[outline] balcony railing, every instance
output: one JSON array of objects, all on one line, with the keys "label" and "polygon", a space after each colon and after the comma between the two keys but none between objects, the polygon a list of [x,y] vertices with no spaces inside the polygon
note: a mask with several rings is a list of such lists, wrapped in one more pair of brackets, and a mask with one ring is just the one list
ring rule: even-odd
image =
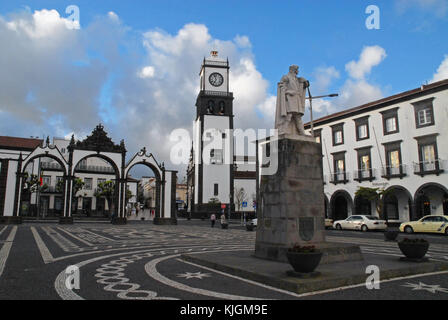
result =
[{"label": "balcony railing", "polygon": [[[88,171],[102,173],[115,173],[114,169],[112,167],[102,166],[89,165],[79,164],[76,168],[76,170],[83,171]],[[62,170],[61,166],[56,162],[42,162],[41,164],[41,168],[45,170]]]},{"label": "balcony railing", "polygon": [[41,167],[42,169],[53,170],[62,170],[62,168],[59,163],[55,162],[41,162]]},{"label": "balcony railing", "polygon": [[438,175],[443,172],[447,169],[447,162],[446,160],[436,159],[438,160],[431,161],[427,161],[416,163],[414,161],[414,172],[415,174],[423,176],[429,174],[436,174]]},{"label": "balcony railing", "polygon": [[349,173],[347,172],[334,172],[336,173],[331,173],[330,179],[330,183],[334,184],[347,183],[349,182]]},{"label": "balcony railing", "polygon": [[115,172],[115,171],[112,167],[102,166],[87,165],[79,164],[76,168],[75,170],[82,171],[89,171],[99,173],[110,173],[114,174]]},{"label": "balcony railing", "polygon": [[382,177],[387,179],[396,178],[402,178],[406,176],[407,174],[407,165],[402,164],[398,166],[392,166],[382,167]]},{"label": "balcony railing", "polygon": [[207,59],[206,58],[205,63],[206,65],[221,66],[228,66],[228,62],[224,61],[209,60]]},{"label": "balcony railing", "polygon": [[354,171],[354,176],[353,180],[361,182],[362,181],[371,181],[375,179],[376,179],[376,169],[368,169],[366,170],[358,170]]},{"label": "balcony railing", "polygon": [[201,92],[203,93],[202,94],[207,96],[211,96],[228,97],[233,97],[233,93],[231,92],[213,91],[209,90],[205,90]]}]

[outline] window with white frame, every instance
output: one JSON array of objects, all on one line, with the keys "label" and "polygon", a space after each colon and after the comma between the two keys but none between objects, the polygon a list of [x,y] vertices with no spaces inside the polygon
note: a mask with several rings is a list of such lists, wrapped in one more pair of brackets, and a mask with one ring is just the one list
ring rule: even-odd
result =
[{"label": "window with white frame", "polygon": [[417,139],[419,154],[419,164],[417,164],[415,168],[415,172],[420,174],[423,173],[433,172],[437,172],[441,169],[440,164],[438,160],[437,139],[438,134],[432,134],[419,137],[415,137],[416,141]]},{"label": "window with white frame", "polygon": [[394,134],[399,132],[398,111],[398,106],[397,108],[389,109],[385,111],[381,112],[383,116],[383,131],[384,135]]},{"label": "window with white frame", "polygon": [[333,146],[341,145],[344,144],[344,134],[343,129],[344,123],[340,123],[342,124],[339,124],[332,126]]},{"label": "window with white frame", "polygon": [[50,186],[51,186],[51,176],[42,176],[42,181],[43,185]]},{"label": "window with white frame", "polygon": [[340,130],[336,131],[335,130],[334,137],[335,144],[342,144],[343,142],[343,138],[342,131]]},{"label": "window with white frame", "polygon": [[369,138],[369,116],[367,116],[353,120],[355,121],[356,133],[356,137],[357,141],[364,140]]},{"label": "window with white frame", "polygon": [[85,178],[84,181],[85,182],[84,189],[87,190],[92,190],[92,183],[93,179],[91,178]]},{"label": "window with white frame", "polygon": [[358,135],[359,139],[363,139],[368,138],[368,128],[367,124],[363,124],[363,125],[358,126]]},{"label": "window with white frame", "polygon": [[435,124],[434,110],[433,105],[434,98],[430,98],[417,102],[413,103],[415,114],[416,127],[417,129],[423,127],[430,126]]},{"label": "window with white frame", "polygon": [[389,133],[397,131],[397,118],[395,117],[390,117],[392,118],[388,118],[385,120],[386,128],[386,132]]},{"label": "window with white frame", "polygon": [[430,145],[425,145],[421,146],[422,164],[423,162],[424,170],[427,171],[432,171],[436,169],[435,166],[436,159],[435,150],[435,145],[433,144],[428,144]]},{"label": "window with white frame", "polygon": [[421,126],[427,125],[432,123],[432,112],[430,108],[425,108],[425,109],[418,111],[418,125]]}]

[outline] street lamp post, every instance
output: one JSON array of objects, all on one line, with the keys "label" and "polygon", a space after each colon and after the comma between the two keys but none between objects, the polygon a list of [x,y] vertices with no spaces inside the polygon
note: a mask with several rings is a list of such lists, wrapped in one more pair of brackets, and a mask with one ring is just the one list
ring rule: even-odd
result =
[{"label": "street lamp post", "polygon": [[312,103],[313,99],[319,99],[327,97],[337,97],[340,95],[338,94],[331,94],[319,96],[313,97],[311,94],[309,86],[308,89],[308,97],[305,99],[308,99],[310,102],[310,120],[311,130],[311,134],[314,138],[314,127],[313,116]]}]

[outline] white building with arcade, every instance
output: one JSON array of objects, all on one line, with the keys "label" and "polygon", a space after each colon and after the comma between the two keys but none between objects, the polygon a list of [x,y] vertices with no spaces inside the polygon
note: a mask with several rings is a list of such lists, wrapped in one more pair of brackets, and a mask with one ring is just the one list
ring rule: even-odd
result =
[{"label": "white building with arcade", "polygon": [[[448,215],[448,126],[448,80],[443,80],[360,106],[333,114],[314,121],[314,134],[322,145],[327,217],[338,220],[354,214],[370,214],[377,215],[376,203],[355,195],[359,187],[384,189],[387,193],[383,200],[383,218],[396,223],[418,219],[427,215]],[[307,124],[306,128],[310,131],[311,125]]]},{"label": "white building with arcade", "polygon": [[[58,140],[52,145],[48,139],[44,144],[42,140],[32,140],[27,142],[30,146],[24,150],[20,148],[6,147],[0,150],[0,223],[20,223],[25,212],[23,202],[31,200],[26,198],[24,190],[30,177],[30,171],[41,172],[43,163],[44,170],[49,171],[53,170],[58,172],[57,176],[60,196],[58,205],[61,212],[59,217],[60,223],[73,223],[73,213],[78,205],[74,200],[75,180],[82,175],[84,182],[93,183],[93,178],[88,175],[94,173],[89,171],[89,159],[96,158],[97,164],[102,162],[103,166],[95,166],[94,170],[97,174],[100,167],[104,168],[104,174],[109,175],[114,183],[113,193],[109,211],[111,211],[111,221],[115,224],[126,224],[126,197],[129,183],[137,185],[129,176],[130,170],[137,165],[144,165],[153,171],[156,181],[155,217],[154,224],[173,224],[177,223],[175,202],[177,171],[167,170],[163,163],[159,163],[152,154],[148,154],[145,147],[126,162],[126,149],[123,139],[118,146],[109,138],[102,125],[98,125],[88,137],[82,141],[75,141],[73,136],[67,147]],[[38,159],[48,159],[42,162]],[[37,163],[39,168],[35,168]]]}]

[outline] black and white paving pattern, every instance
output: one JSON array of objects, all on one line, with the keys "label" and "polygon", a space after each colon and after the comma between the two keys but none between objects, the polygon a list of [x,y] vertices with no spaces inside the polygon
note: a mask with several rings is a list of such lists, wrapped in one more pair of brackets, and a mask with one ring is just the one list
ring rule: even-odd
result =
[{"label": "black and white paving pattern", "polygon": [[[81,223],[69,226],[31,223],[18,226],[0,226],[0,299],[25,299],[104,300],[252,300],[337,299],[448,299],[448,272],[443,272],[427,275],[421,275],[384,281],[379,290],[369,290],[363,285],[305,294],[301,295],[275,288],[182,260],[180,256],[185,253],[198,254],[209,252],[218,252],[223,255],[237,251],[253,251],[255,244],[255,232],[248,232],[242,227],[231,225],[230,229],[210,228],[206,223],[186,221],[177,226],[157,226],[149,223],[114,226],[104,223]],[[401,257],[396,243],[384,242],[377,234],[329,232],[328,241],[343,243],[347,242],[360,244],[364,253]],[[431,246],[429,256],[432,260],[448,261],[448,239],[440,237]],[[79,271],[79,289],[67,287],[67,269],[75,265]]]}]

